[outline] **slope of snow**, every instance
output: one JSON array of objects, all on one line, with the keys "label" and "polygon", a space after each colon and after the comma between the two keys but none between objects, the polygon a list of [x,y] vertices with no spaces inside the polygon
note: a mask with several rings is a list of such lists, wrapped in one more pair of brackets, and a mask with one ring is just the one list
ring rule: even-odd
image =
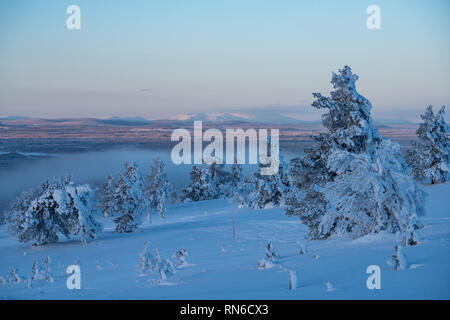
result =
[{"label": "slope of snow", "polygon": [[[406,270],[396,271],[388,263],[399,239],[396,235],[388,234],[370,235],[356,240],[340,239],[321,241],[310,241],[306,243],[307,252],[303,255],[298,255],[298,241],[303,239],[308,229],[296,218],[288,218],[280,208],[257,211],[246,209],[236,209],[236,240],[233,240],[233,204],[222,200],[208,201],[170,206],[165,221],[154,216],[152,225],[144,225],[133,234],[115,234],[112,220],[102,219],[106,229],[95,240],[82,247],[78,239],[68,240],[63,239],[58,243],[39,248],[19,243],[7,234],[4,226],[0,227],[0,276],[4,277],[11,267],[18,268],[21,278],[31,277],[31,269],[34,260],[43,261],[46,256],[51,256],[54,284],[35,280],[29,289],[25,284],[0,284],[0,299],[7,299],[450,299],[450,184],[424,187],[427,194],[427,215],[421,219],[424,225],[421,235],[423,241],[417,246],[404,248],[408,266]],[[170,258],[175,251],[183,247],[189,249],[188,264],[163,282],[155,283],[158,274],[139,275],[135,268],[139,261],[138,252],[142,249],[145,240],[149,242],[149,253],[157,247],[162,258]],[[81,267],[81,290],[67,290],[65,268],[77,261]],[[270,240],[279,256],[274,262],[275,267],[258,271],[257,262],[265,257],[265,247]],[[366,286],[368,265],[378,265],[381,269],[381,290],[369,290]],[[296,290],[289,290],[289,272],[295,272],[297,280]],[[117,267],[112,265],[117,256]],[[101,269],[97,269],[97,260]]]}]

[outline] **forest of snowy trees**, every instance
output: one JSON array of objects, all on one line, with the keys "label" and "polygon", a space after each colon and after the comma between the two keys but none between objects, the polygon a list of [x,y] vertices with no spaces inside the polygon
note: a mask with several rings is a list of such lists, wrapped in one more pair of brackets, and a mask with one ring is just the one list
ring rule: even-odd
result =
[{"label": "forest of snowy trees", "polygon": [[169,201],[191,202],[218,199],[227,199],[241,206],[257,209],[263,209],[274,206],[283,207],[288,216],[297,216],[309,228],[309,239],[323,239],[343,235],[355,238],[382,231],[401,233],[404,246],[416,245],[419,240],[418,231],[421,227],[418,217],[424,214],[424,196],[419,184],[433,184],[446,182],[449,178],[449,129],[444,119],[445,106],[435,114],[430,106],[421,117],[423,121],[417,131],[418,139],[407,152],[404,159],[398,144],[382,137],[374,127],[371,115],[372,104],[356,90],[357,77],[347,65],[337,73],[333,73],[331,81],[333,89],[328,97],[315,92],[312,107],[323,110],[323,125],[327,131],[310,138],[312,142],[302,155],[285,164],[280,154],[279,169],[275,175],[262,175],[257,171],[244,177],[242,166],[236,163],[227,167],[222,164],[194,165],[190,173],[190,183],[181,190],[181,196],[177,199],[167,176],[164,162],[159,159],[153,161],[148,175],[143,176],[136,162],[125,163],[123,172],[115,176],[110,175],[98,190],[87,185],[77,185],[68,177],[46,181],[36,189],[23,192],[5,212],[10,231],[22,242],[30,242],[38,246],[58,241],[58,233],[68,237],[78,235],[83,243],[92,238],[103,228],[96,218],[100,215],[114,220],[116,233],[134,232],[145,219],[151,224],[152,213],[164,219]]}]

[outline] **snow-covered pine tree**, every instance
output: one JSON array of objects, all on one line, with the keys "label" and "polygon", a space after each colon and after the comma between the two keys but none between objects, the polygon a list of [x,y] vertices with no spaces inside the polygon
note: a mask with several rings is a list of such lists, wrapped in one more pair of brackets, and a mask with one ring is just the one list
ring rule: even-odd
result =
[{"label": "snow-covered pine tree", "polygon": [[151,211],[155,211],[159,214],[160,218],[164,218],[166,210],[166,205],[170,192],[170,185],[167,176],[165,172],[165,164],[159,158],[153,160],[153,164],[151,167],[151,173],[147,177],[147,187],[146,189],[149,202],[149,215],[151,215]]},{"label": "snow-covered pine tree", "polygon": [[191,181],[189,186],[188,186],[182,190],[182,201],[188,202],[189,201],[199,201],[215,199],[217,196],[216,188],[214,182],[211,178],[210,173],[207,167],[203,165],[199,167],[194,165],[190,174]]},{"label": "snow-covered pine tree", "polygon": [[444,119],[445,107],[444,105],[435,115],[431,106],[429,106],[421,117],[423,121],[416,132],[420,142],[412,142],[413,147],[407,152],[407,163],[412,169],[412,174],[416,180],[424,184],[433,184],[444,183],[450,179],[450,134],[449,127]]},{"label": "snow-covered pine tree", "polygon": [[114,185],[114,210],[118,216],[113,220],[116,224],[115,232],[124,233],[133,232],[142,221],[143,216],[147,209],[148,202],[144,193],[144,183],[136,163],[132,161],[125,163],[125,172],[120,174]]},{"label": "snow-covered pine tree", "polygon": [[13,203],[10,212],[11,216],[9,229],[17,236],[20,242],[34,242],[34,245],[45,245],[45,244],[58,241],[57,233],[60,232],[69,238],[70,235],[80,235],[84,244],[87,238],[94,238],[96,233],[101,230],[102,226],[95,219],[96,210],[91,203],[92,191],[88,185],[75,185],[68,177],[43,182],[41,187],[33,191],[21,194]]},{"label": "snow-covered pine tree", "polygon": [[331,97],[325,97],[318,93],[313,94],[316,100],[311,105],[316,108],[328,110],[323,116],[323,125],[329,130],[313,138],[314,145],[305,149],[305,156],[291,160],[290,169],[291,190],[287,200],[286,214],[297,215],[310,229],[309,238],[322,239],[337,235],[346,235],[355,238],[385,230],[395,233],[402,232],[405,245],[413,245],[417,243],[418,216],[424,214],[423,193],[413,179],[409,177],[407,165],[401,157],[399,145],[379,136],[377,130],[373,128],[370,114],[371,106],[370,102],[356,91],[355,83],[358,78],[347,65],[337,74],[333,73],[331,82],[335,90],[331,92]]},{"label": "snow-covered pine tree", "polygon": [[99,204],[99,208],[105,217],[113,216],[115,214],[114,209],[115,208],[114,203],[114,182],[113,177],[112,175],[108,175],[107,180],[107,182],[102,185],[101,190],[101,198]]}]

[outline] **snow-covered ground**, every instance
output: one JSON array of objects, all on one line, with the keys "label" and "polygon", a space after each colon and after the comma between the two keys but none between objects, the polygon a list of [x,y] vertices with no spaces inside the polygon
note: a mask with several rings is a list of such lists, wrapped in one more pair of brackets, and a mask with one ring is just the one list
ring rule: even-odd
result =
[{"label": "snow-covered ground", "polygon": [[[76,239],[64,241],[43,247],[32,247],[28,244],[21,244],[7,234],[4,226],[0,226],[0,277],[8,273],[11,266],[17,268],[22,279],[31,277],[33,260],[43,261],[46,256],[51,257],[52,273],[55,281],[51,283],[35,280],[28,289],[25,284],[0,284],[0,299],[450,299],[450,184],[423,188],[428,194],[426,203],[427,213],[421,220],[425,227],[421,231],[422,240],[418,246],[404,248],[408,266],[405,270],[394,271],[388,262],[399,240],[397,236],[389,234],[370,235],[357,240],[337,239],[322,241],[310,241],[306,243],[307,252],[302,255],[298,254],[298,241],[303,239],[308,229],[296,218],[289,218],[278,208],[256,211],[249,209],[236,209],[236,240],[233,240],[233,204],[222,200],[208,201],[170,206],[164,221],[155,216],[151,225],[144,225],[137,232],[130,234],[115,234],[112,221],[103,218],[104,231],[93,241],[84,246]],[[158,273],[139,275],[135,268],[139,261],[138,253],[142,248],[145,241],[149,242],[149,251],[158,248],[162,258],[170,258],[175,251],[183,247],[189,249],[188,261],[191,265],[179,270],[164,282],[155,284],[152,280],[160,278]],[[77,262],[81,265],[81,290],[67,290],[65,268]],[[367,275],[366,270],[369,265],[378,265],[381,269],[381,290],[369,290],[366,286]],[[265,257],[265,247],[270,240],[279,256],[274,262],[275,267],[258,271],[257,262]],[[289,270],[297,272],[297,290],[289,290]],[[113,264],[117,256],[117,267]]]}]

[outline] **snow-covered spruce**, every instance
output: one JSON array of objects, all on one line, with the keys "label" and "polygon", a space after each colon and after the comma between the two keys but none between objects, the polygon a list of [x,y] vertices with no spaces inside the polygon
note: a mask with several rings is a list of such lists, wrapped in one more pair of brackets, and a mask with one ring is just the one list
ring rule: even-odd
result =
[{"label": "snow-covered spruce", "polygon": [[145,192],[144,183],[136,163],[132,161],[125,163],[125,172],[120,174],[114,185],[114,192],[113,196],[114,210],[116,217],[114,221],[116,224],[115,232],[124,233],[132,232],[141,224],[143,216],[147,209],[148,203],[144,193]]},{"label": "snow-covered spruce", "polygon": [[412,142],[413,147],[407,152],[407,164],[411,167],[414,178],[418,181],[424,184],[431,184],[444,183],[450,179],[450,134],[449,127],[445,121],[444,117],[445,109],[444,105],[435,115],[431,106],[429,106],[421,117],[423,121],[416,132],[420,142]]},{"label": "snow-covered spruce", "polygon": [[370,112],[372,107],[370,102],[356,91],[355,83],[359,76],[352,73],[350,67],[346,66],[337,74],[333,73],[331,82],[335,90],[331,92],[331,97],[325,97],[318,93],[312,94],[316,99],[311,106],[329,111],[323,115],[323,124],[329,131],[313,137],[314,145],[305,149],[305,155],[291,161],[289,170],[291,188],[286,200],[287,204],[286,213],[290,215],[297,215],[310,229],[309,237],[313,239],[324,239],[336,235],[344,235],[356,238],[385,230],[393,233],[402,232],[405,245],[414,245],[419,240],[416,231],[421,227],[417,217],[424,214],[423,193],[417,184],[408,174],[408,168],[401,156],[399,145],[379,136],[378,131],[373,128]]},{"label": "snow-covered spruce", "polygon": [[159,158],[154,160],[153,161],[153,165],[151,166],[151,170],[150,175],[147,176],[147,182],[146,191],[149,202],[149,217],[151,217],[151,212],[154,211],[159,214],[160,218],[164,218],[166,210],[166,205],[170,192],[170,185],[167,176],[165,172],[165,164]]},{"label": "snow-covered spruce", "polygon": [[107,182],[103,184],[100,190],[101,196],[99,203],[99,208],[105,217],[113,216],[115,214],[114,205],[114,182],[113,177],[112,175],[108,175],[107,180]]},{"label": "snow-covered spruce", "polygon": [[190,185],[182,190],[182,201],[186,202],[193,201],[199,201],[215,199],[218,196],[215,184],[211,177],[209,168],[204,165],[199,167],[194,165],[190,173]]},{"label": "snow-covered spruce", "polygon": [[246,206],[255,209],[263,209],[272,206],[281,206],[284,202],[283,198],[287,188],[283,183],[280,174],[270,175],[260,175],[259,173],[255,173],[246,178],[242,184],[238,186],[233,198],[235,202],[237,202],[240,207]]},{"label": "snow-covered spruce", "polygon": [[[263,209],[272,206],[280,206],[284,205],[284,198],[289,188],[289,180],[285,169],[285,165],[282,157],[280,154],[279,163],[279,168],[277,173],[272,175],[261,175],[260,170],[244,180],[241,184],[236,187],[234,192],[233,199],[241,207],[246,206],[255,209]],[[259,168],[266,166],[260,163]],[[272,143],[269,139],[268,144]]]},{"label": "snow-covered spruce", "polygon": [[101,224],[96,221],[94,217],[97,211],[92,205],[91,199],[93,193],[89,185],[76,185],[67,177],[44,182],[38,189],[22,193],[13,203],[10,210],[10,221],[9,228],[18,238],[19,242],[32,242],[36,245],[45,245],[45,244],[58,241],[57,233],[60,232],[68,238],[71,235],[80,235],[82,243],[86,243],[87,238],[95,238],[96,233],[102,228]]}]

